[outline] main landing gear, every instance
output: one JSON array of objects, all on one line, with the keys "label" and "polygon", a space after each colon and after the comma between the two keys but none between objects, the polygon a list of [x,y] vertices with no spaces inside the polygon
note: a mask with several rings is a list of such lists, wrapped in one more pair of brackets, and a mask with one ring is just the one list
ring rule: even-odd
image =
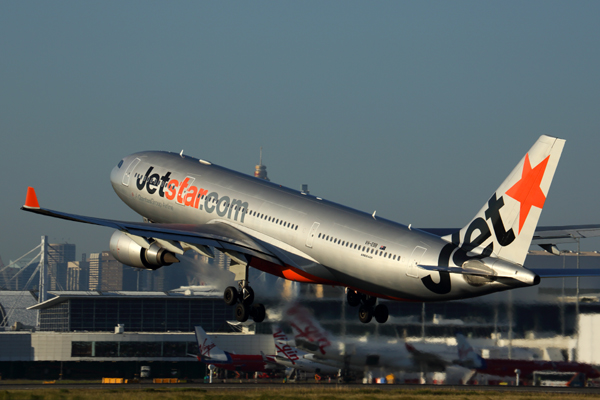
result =
[{"label": "main landing gear", "polygon": [[246,269],[245,279],[239,281],[239,290],[232,286],[227,287],[224,292],[224,300],[227,305],[231,306],[235,305],[235,312],[236,320],[240,322],[246,322],[251,316],[254,322],[259,323],[265,319],[266,315],[266,311],[263,304],[252,304],[254,300],[254,291],[249,285],[248,281],[247,266]]},{"label": "main landing gear", "polygon": [[359,306],[359,320],[364,323],[369,323],[374,316],[377,323],[384,323],[388,320],[389,314],[387,306],[380,304],[376,305],[377,301],[376,297],[357,292],[351,289],[347,289],[347,300],[349,305],[353,307]]}]

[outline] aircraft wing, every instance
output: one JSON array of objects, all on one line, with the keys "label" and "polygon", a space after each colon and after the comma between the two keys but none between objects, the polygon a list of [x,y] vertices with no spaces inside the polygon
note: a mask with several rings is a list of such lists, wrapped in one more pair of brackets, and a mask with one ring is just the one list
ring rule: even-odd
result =
[{"label": "aircraft wing", "polygon": [[[33,188],[29,188],[25,205],[21,208],[22,210],[57,218],[78,222],[109,227],[126,233],[143,241],[150,238],[160,240],[161,244],[176,253],[183,254],[184,249],[191,248],[208,255],[212,255],[208,245],[231,254],[240,253],[252,257],[256,257],[283,266],[284,262],[280,259],[285,255],[275,253],[277,247],[265,243],[229,225],[221,223],[199,225],[187,224],[170,224],[135,222],[131,222],[98,218],[67,213],[39,207]],[[286,258],[285,262],[289,264],[293,261]]]},{"label": "aircraft wing", "polygon": [[447,366],[451,364],[451,363],[445,360],[437,354],[430,352],[419,350],[415,348],[413,344],[406,343],[405,345],[407,349],[410,353],[416,365],[428,371],[444,371]]},{"label": "aircraft wing", "polygon": [[600,224],[591,224],[589,225],[577,225],[555,226],[545,226],[537,228],[534,234],[533,240],[536,245],[539,242],[546,242],[559,243],[555,240],[563,240],[572,239],[569,241],[575,241],[576,239],[583,238],[596,237],[600,236]]}]

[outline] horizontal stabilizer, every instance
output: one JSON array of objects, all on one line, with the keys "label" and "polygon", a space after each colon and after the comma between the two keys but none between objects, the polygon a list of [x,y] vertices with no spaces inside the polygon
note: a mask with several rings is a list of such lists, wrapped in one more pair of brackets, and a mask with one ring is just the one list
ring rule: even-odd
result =
[{"label": "horizontal stabilizer", "polygon": [[468,275],[489,276],[495,276],[493,272],[486,271],[480,270],[466,270],[460,267],[453,267],[435,266],[419,265],[420,268],[430,271],[437,272],[446,272],[460,274]]},{"label": "horizontal stabilizer", "polygon": [[530,285],[537,285],[540,281],[540,277],[533,271],[518,265],[509,263],[502,260],[496,260],[488,265],[481,261],[477,260],[469,260],[460,267],[444,266],[428,266],[418,265],[422,268],[431,271],[446,272],[471,276],[478,276],[490,278],[492,280],[496,280],[500,278],[506,282],[506,279],[518,281]]}]

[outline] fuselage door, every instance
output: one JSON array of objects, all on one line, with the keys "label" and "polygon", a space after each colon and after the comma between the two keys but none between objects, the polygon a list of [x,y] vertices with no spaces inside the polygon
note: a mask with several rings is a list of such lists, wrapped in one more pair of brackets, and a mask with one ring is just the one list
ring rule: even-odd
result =
[{"label": "fuselage door", "polygon": [[125,186],[129,186],[130,177],[133,172],[133,171],[140,161],[140,159],[136,157],[129,165],[122,179],[122,184]]},{"label": "fuselage door", "polygon": [[320,225],[320,223],[316,222],[314,222],[309,232],[306,242],[306,247],[312,248],[313,246],[313,241],[317,231]]},{"label": "fuselage door", "polygon": [[408,262],[406,275],[414,278],[418,278],[418,265],[421,259],[427,250],[426,248],[417,245],[414,249],[411,255],[406,262]]}]

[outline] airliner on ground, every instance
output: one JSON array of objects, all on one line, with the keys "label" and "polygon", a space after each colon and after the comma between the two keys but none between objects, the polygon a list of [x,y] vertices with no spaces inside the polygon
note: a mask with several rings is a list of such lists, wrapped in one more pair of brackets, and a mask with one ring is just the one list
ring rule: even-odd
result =
[{"label": "airliner on ground", "polygon": [[311,353],[304,352],[296,348],[295,345],[291,345],[284,331],[278,326],[273,326],[273,333],[274,343],[276,351],[276,355],[272,356],[264,356],[267,362],[275,363],[284,367],[300,371],[325,375],[337,375],[339,371],[345,367],[343,362],[331,365],[332,363],[325,364],[314,361]]},{"label": "airliner on ground", "polygon": [[200,326],[196,326],[195,331],[198,348],[198,360],[203,362],[208,365],[214,365],[215,367],[227,370],[242,372],[272,372],[285,370],[285,367],[272,363],[266,362],[261,354],[237,354],[228,352],[223,350],[218,347]]},{"label": "airliner on ground", "polygon": [[519,374],[523,379],[531,381],[536,371],[572,372],[574,377],[577,373],[585,374],[585,380],[590,379],[600,379],[600,370],[588,364],[578,362],[562,361],[529,360],[507,359],[484,359],[478,354],[477,354],[464,335],[458,333],[457,338],[459,359],[456,363],[477,372],[489,375],[502,377],[511,376],[515,376],[515,370],[520,370]]},{"label": "airliner on ground", "polygon": [[[154,151],[136,153],[122,159],[111,172],[111,183],[118,196],[148,222],[126,222],[82,216],[40,208],[34,189],[29,187],[23,210],[69,220],[106,226],[116,229],[110,241],[110,251],[116,259],[133,267],[155,269],[178,261],[177,256],[191,249],[212,257],[214,248],[225,253],[233,260],[231,269],[240,275],[239,289],[230,286],[225,290],[224,299],[230,305],[236,305],[236,318],[244,322],[250,315],[258,323],[266,317],[263,304],[253,304],[254,294],[248,280],[248,268],[252,267],[289,280],[346,287],[349,305],[359,306],[359,320],[368,322],[374,317],[379,323],[388,320],[388,308],[383,304],[377,304],[377,298],[405,301],[441,301],[479,296],[509,289],[537,285],[544,276],[580,276],[586,273],[598,275],[599,270],[528,270],[523,265],[565,141],[542,135],[475,216],[465,227],[452,233],[446,231],[422,230],[407,226],[244,174],[182,154]],[[552,244],[553,237],[547,237],[547,244]]]},{"label": "airliner on ground", "polygon": [[284,319],[292,329],[296,347],[313,355],[312,359],[317,362],[334,366],[343,369],[345,374],[348,370],[357,371],[375,371],[388,373],[405,372],[428,372],[445,371],[452,361],[444,359],[440,352],[426,344],[410,344],[402,340],[392,343],[373,341],[368,342],[352,338],[345,338],[337,337],[325,330],[308,309],[294,302],[284,312]]}]

